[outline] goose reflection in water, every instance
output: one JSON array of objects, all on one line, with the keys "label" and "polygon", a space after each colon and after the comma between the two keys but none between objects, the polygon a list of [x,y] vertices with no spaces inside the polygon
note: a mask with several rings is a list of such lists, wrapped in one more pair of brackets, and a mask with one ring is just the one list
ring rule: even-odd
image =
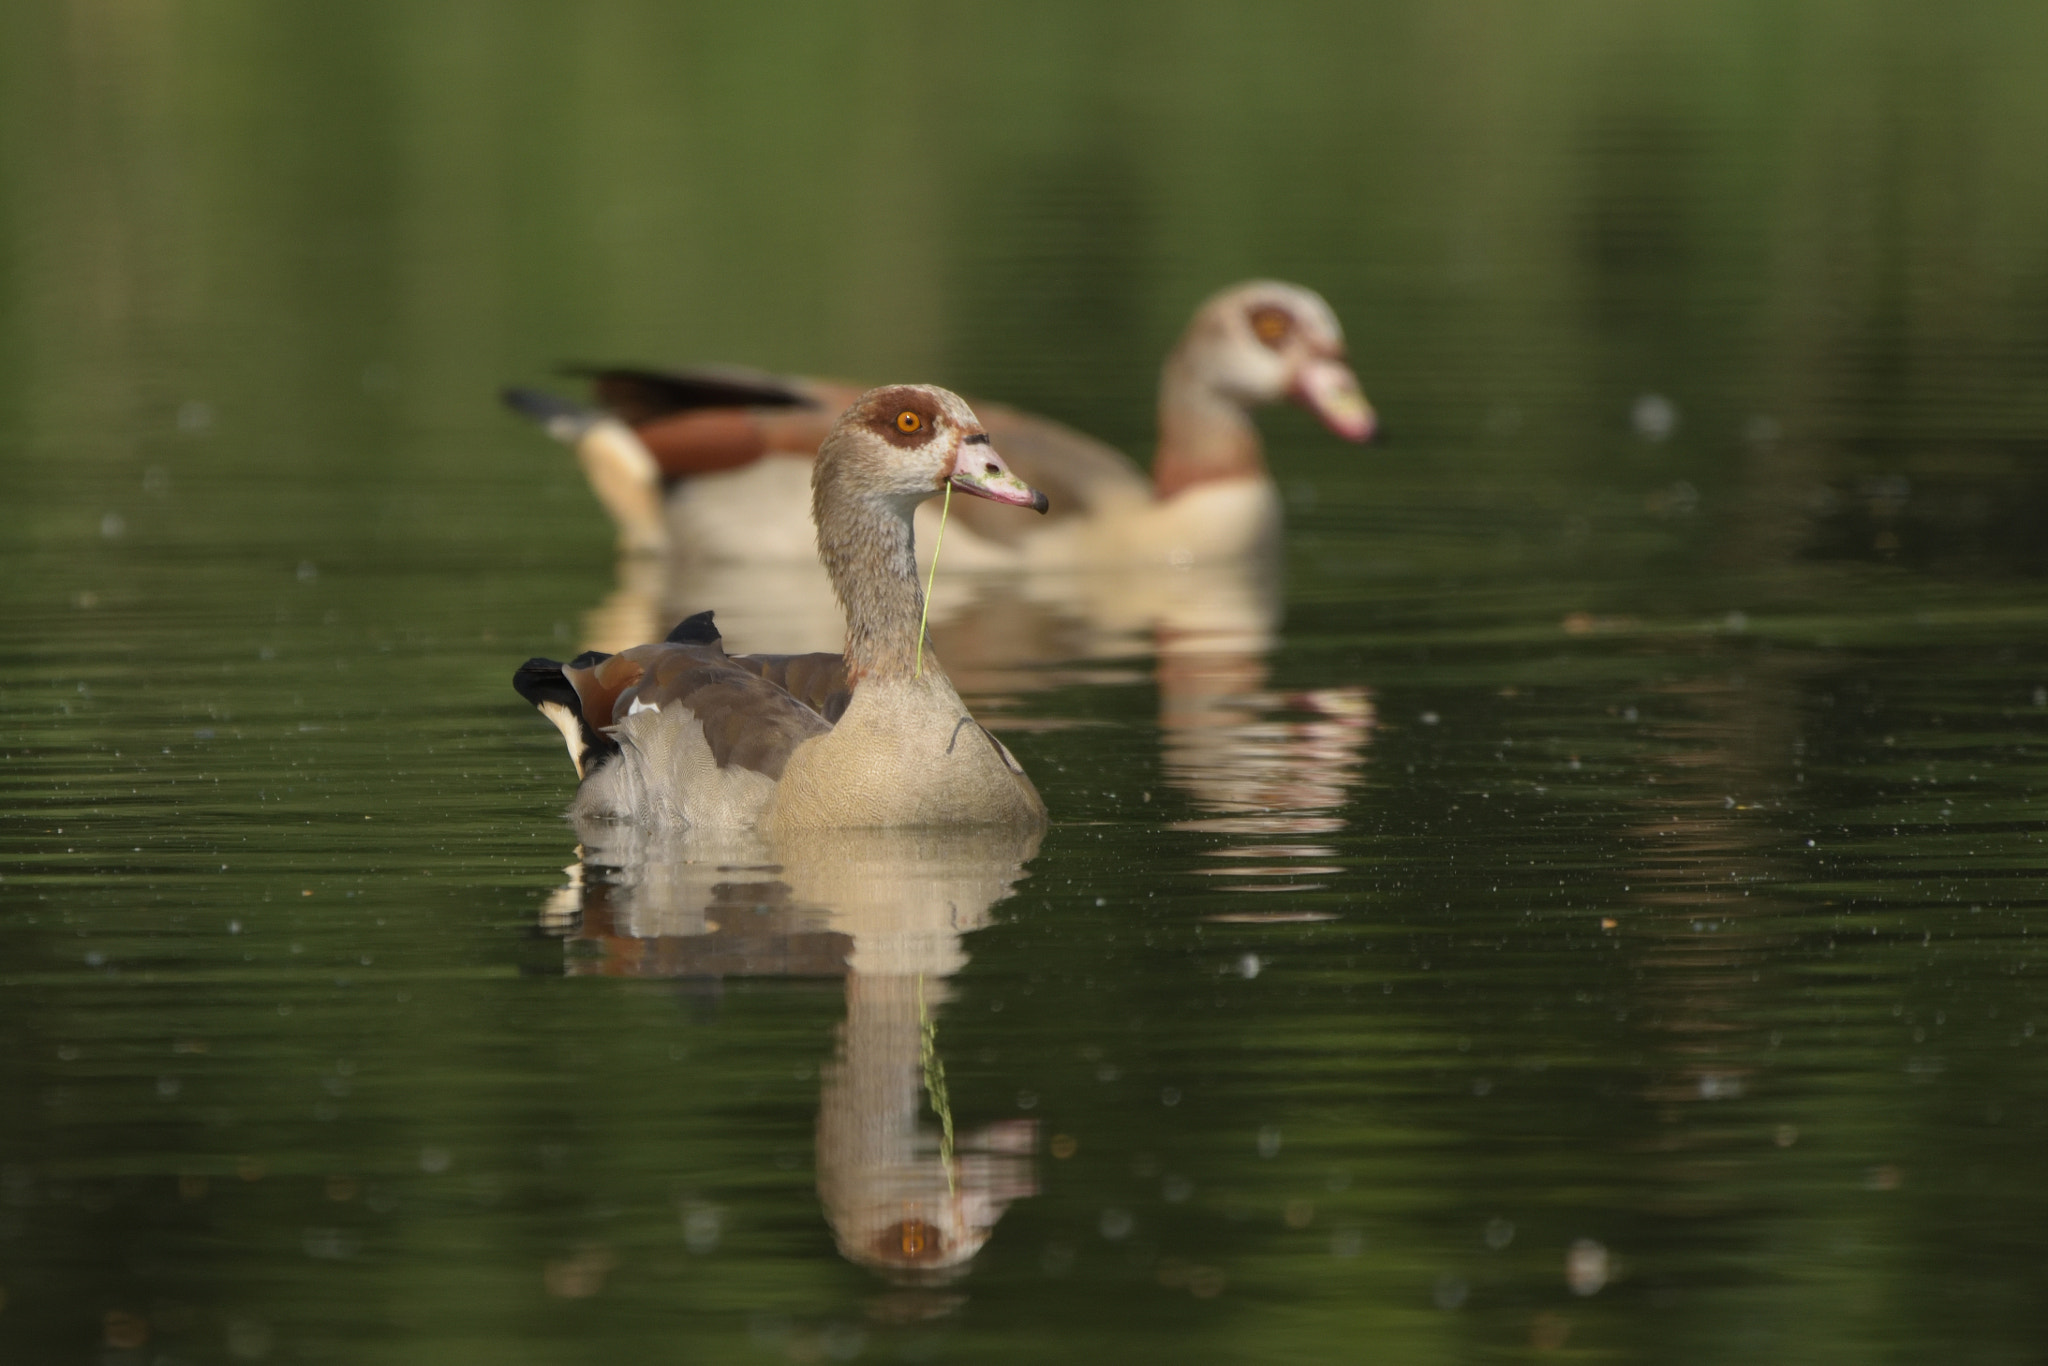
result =
[{"label": "goose reflection in water", "polygon": [[847,1013],[831,1063],[823,1070],[816,1136],[817,1193],[839,1250],[847,1259],[908,1284],[940,1284],[964,1273],[1012,1201],[1035,1194],[1036,1121],[1011,1119],[955,1133],[936,1026],[952,978],[968,961],[963,937],[990,923],[991,908],[1009,896],[1037,849],[1039,834],[990,829],[829,831],[767,839],[753,832],[657,830],[579,821],[580,861],[544,913],[549,929],[603,950],[595,957],[569,958],[569,973],[654,977],[794,976],[844,978]]}]

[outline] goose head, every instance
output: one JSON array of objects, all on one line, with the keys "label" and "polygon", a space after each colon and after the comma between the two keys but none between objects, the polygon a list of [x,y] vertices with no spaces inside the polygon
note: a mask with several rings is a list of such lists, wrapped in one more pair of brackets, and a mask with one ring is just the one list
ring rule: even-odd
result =
[{"label": "goose head", "polygon": [[1346,360],[1342,328],[1327,301],[1310,289],[1285,282],[1264,280],[1241,283],[1215,294],[1198,309],[1168,365],[1167,383],[1197,386],[1244,409],[1285,399],[1311,411],[1334,433],[1357,443],[1371,439],[1377,420]]},{"label": "goose head", "polygon": [[869,390],[842,414],[820,448],[813,476],[815,513],[822,527],[836,501],[846,498],[890,507],[907,520],[916,505],[950,485],[962,492],[999,503],[1048,511],[1048,499],[1014,474],[992,444],[988,433],[964,399],[946,389],[923,385],[891,385]]}]

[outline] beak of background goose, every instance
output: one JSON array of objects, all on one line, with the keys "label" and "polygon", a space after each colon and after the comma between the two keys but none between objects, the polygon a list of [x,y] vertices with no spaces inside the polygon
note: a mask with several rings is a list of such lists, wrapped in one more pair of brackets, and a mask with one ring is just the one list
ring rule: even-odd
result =
[{"label": "beak of background goose", "polygon": [[1045,494],[1032,488],[1014,474],[984,438],[978,442],[971,439],[960,448],[950,483],[963,492],[1004,504],[1030,508],[1042,514],[1048,511],[1049,503]]},{"label": "beak of background goose", "polygon": [[1335,359],[1324,358],[1312,361],[1299,372],[1290,393],[1293,400],[1314,413],[1330,431],[1348,440],[1362,443],[1370,440],[1377,426],[1376,415],[1362,393],[1355,375],[1345,364]]}]

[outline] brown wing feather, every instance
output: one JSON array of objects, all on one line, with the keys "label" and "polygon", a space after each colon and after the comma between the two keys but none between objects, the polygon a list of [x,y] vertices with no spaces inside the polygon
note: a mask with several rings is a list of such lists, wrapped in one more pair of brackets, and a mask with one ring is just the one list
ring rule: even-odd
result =
[{"label": "brown wing feather", "polygon": [[791,754],[801,742],[831,730],[831,722],[778,683],[726,656],[718,646],[661,643],[636,647],[614,658],[628,658],[643,669],[637,686],[616,695],[610,715],[614,724],[624,720],[636,703],[661,709],[680,708],[700,722],[716,763],[721,767],[737,765],[779,780]]},{"label": "brown wing feather", "polygon": [[838,654],[809,653],[798,655],[751,655],[731,657],[730,662],[763,678],[781,688],[835,725],[850,701],[852,687],[846,673],[844,657]]},{"label": "brown wing feather", "polygon": [[577,693],[581,714],[593,727],[602,728],[612,724],[619,697],[636,686],[642,675],[641,663],[624,655],[614,654],[589,667],[563,666],[562,673]]},{"label": "brown wing feather", "polygon": [[774,410],[720,409],[663,416],[639,424],[635,430],[668,480],[743,466],[771,452],[812,458],[846,404],[831,408]]},{"label": "brown wing feather", "polygon": [[757,459],[770,448],[755,412],[743,409],[722,409],[660,416],[640,423],[634,429],[667,480],[740,467]]},{"label": "brown wing feather", "polygon": [[839,415],[862,390],[844,383],[729,369],[658,371],[625,368],[577,369],[591,379],[597,400],[632,426],[668,480],[742,467],[771,452],[813,456]]},{"label": "brown wing feather", "polygon": [[670,414],[717,409],[804,407],[812,404],[808,380],[734,367],[703,367],[669,370],[636,367],[571,365],[564,372],[588,377],[599,403],[632,425]]}]

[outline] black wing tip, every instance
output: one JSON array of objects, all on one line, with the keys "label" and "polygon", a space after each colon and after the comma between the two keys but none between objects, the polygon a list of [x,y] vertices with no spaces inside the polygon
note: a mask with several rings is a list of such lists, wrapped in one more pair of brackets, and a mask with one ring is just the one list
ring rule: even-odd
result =
[{"label": "black wing tip", "polygon": [[722,638],[713,621],[714,610],[706,610],[685,618],[665,638],[666,643],[705,645],[722,645]]},{"label": "black wing tip", "polygon": [[562,672],[564,666],[558,661],[535,656],[522,664],[513,675],[513,686],[520,696],[537,707],[544,701],[560,701],[562,691],[567,690],[573,698],[573,689]]},{"label": "black wing tip", "polygon": [[612,657],[609,653],[589,649],[565,663],[542,657],[531,658],[514,671],[513,684],[516,691],[530,702],[537,706],[543,701],[575,700],[574,686],[565,675],[565,669],[589,669]]},{"label": "black wing tip", "polygon": [[550,703],[566,707],[576,718],[583,746],[579,756],[572,750],[584,779],[621,752],[618,742],[592,726],[583,714],[580,696],[564,672],[564,668],[586,668],[612,656],[599,651],[586,651],[567,664],[541,657],[530,658],[516,670],[513,679],[514,689],[538,710]]},{"label": "black wing tip", "polygon": [[569,363],[556,368],[560,375],[592,381],[607,404],[614,398],[603,392],[606,385],[637,392],[642,399],[655,400],[666,412],[722,407],[811,408],[819,406],[816,399],[782,378],[767,372],[732,366],[702,366],[667,370],[632,365]]}]

